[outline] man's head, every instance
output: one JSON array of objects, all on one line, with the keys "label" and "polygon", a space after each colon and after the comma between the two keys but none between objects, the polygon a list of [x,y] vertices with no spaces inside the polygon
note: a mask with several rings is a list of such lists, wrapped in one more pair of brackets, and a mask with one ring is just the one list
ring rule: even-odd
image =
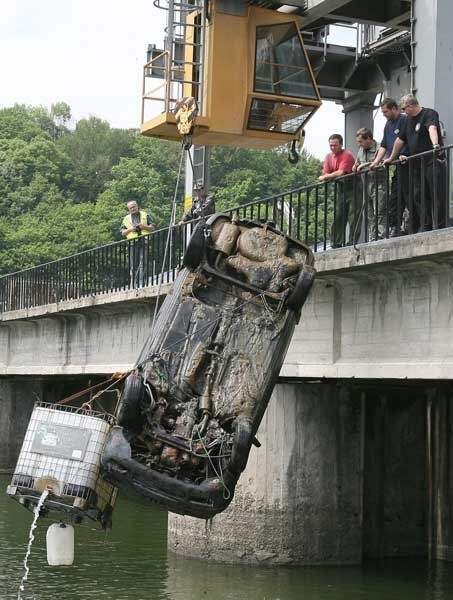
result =
[{"label": "man's head", "polygon": [[201,199],[206,197],[207,195],[204,185],[199,184],[194,187],[194,191],[193,195],[194,199]]},{"label": "man's head", "polygon": [[389,121],[393,121],[399,116],[400,112],[397,102],[392,98],[385,98],[380,105],[383,116]]},{"label": "man's head", "polygon": [[372,146],[374,141],[373,138],[373,134],[371,130],[364,127],[359,129],[356,133],[356,139],[358,146],[366,150],[368,150]]},{"label": "man's head", "polygon": [[408,94],[403,96],[400,100],[400,106],[401,110],[405,112],[409,116],[416,116],[423,109],[419,104],[418,100],[414,94]]},{"label": "man's head", "polygon": [[132,200],[127,203],[127,208],[130,214],[133,214],[139,212],[139,207],[137,201],[133,200]]},{"label": "man's head", "polygon": [[343,137],[339,134],[332,134],[329,138],[329,144],[332,154],[336,155],[342,152],[343,146]]}]

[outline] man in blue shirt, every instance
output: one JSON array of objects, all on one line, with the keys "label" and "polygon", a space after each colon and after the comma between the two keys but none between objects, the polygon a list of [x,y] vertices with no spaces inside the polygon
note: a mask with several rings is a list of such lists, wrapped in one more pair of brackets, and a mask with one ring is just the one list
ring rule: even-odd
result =
[{"label": "man in blue shirt", "polygon": [[[408,168],[406,164],[400,162],[393,168],[395,169],[391,180],[390,195],[388,205],[388,212],[389,236],[394,237],[407,232],[402,225],[403,212],[406,207],[408,192]],[[400,112],[400,109],[395,99],[391,98],[386,98],[380,103],[381,111],[387,122],[384,128],[383,137],[380,146],[375,158],[370,166],[371,169],[375,169],[381,166],[384,159],[390,156],[396,139],[404,127],[405,123],[406,115]],[[406,144],[395,158],[397,158],[401,155],[407,156],[410,152]]]}]

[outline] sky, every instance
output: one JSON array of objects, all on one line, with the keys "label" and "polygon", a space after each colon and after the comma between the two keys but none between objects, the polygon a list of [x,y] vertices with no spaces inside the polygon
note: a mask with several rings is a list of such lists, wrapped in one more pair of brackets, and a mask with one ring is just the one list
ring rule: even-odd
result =
[{"label": "sky", "polygon": [[[53,103],[63,101],[69,104],[75,121],[94,115],[108,121],[112,127],[139,128],[141,117],[142,68],[146,60],[146,52],[149,42],[162,47],[167,13],[155,7],[152,0],[4,0],[0,14],[0,109],[17,103],[50,108]],[[328,150],[328,137],[332,132],[344,133],[344,120],[341,106],[325,101],[307,126],[305,144],[306,150],[321,159]]]}]

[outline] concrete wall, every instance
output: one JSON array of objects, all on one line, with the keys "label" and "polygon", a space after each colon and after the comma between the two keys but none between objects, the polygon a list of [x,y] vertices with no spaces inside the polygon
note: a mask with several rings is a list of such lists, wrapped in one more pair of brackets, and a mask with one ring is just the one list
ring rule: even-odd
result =
[{"label": "concrete wall", "polygon": [[450,379],[453,371],[453,312],[453,257],[449,250],[452,236],[451,229],[439,232],[412,236],[394,243],[389,240],[359,247],[357,254],[351,249],[323,253],[317,259],[318,279],[309,301],[303,310],[301,322],[296,331],[280,375],[290,377],[304,377],[394,379]]},{"label": "concrete wall", "polygon": [[84,307],[65,311],[30,317],[24,320],[10,320],[0,324],[0,374],[24,374],[55,375],[109,373],[126,370],[132,367],[149,333],[153,317],[154,300],[150,298],[145,301],[120,302],[107,306]]}]

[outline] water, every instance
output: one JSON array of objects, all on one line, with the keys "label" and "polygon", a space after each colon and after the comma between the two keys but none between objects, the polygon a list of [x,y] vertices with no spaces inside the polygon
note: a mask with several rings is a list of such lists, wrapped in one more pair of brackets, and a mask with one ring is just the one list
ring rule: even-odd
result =
[{"label": "water", "polygon": [[[437,563],[431,570],[424,560],[396,560],[372,563],[361,568],[344,568],[257,567],[218,565],[166,555],[166,514],[134,503],[121,497],[114,512],[114,528],[108,535],[89,523],[75,527],[75,559],[73,567],[51,567],[47,565],[45,540],[47,528],[53,521],[40,518],[34,533],[35,539],[28,561],[29,573],[23,600],[242,600],[453,600],[453,565],[449,563]],[[9,478],[0,477],[0,600],[17,600],[17,592],[23,573],[23,560],[33,515],[4,494]]]}]

